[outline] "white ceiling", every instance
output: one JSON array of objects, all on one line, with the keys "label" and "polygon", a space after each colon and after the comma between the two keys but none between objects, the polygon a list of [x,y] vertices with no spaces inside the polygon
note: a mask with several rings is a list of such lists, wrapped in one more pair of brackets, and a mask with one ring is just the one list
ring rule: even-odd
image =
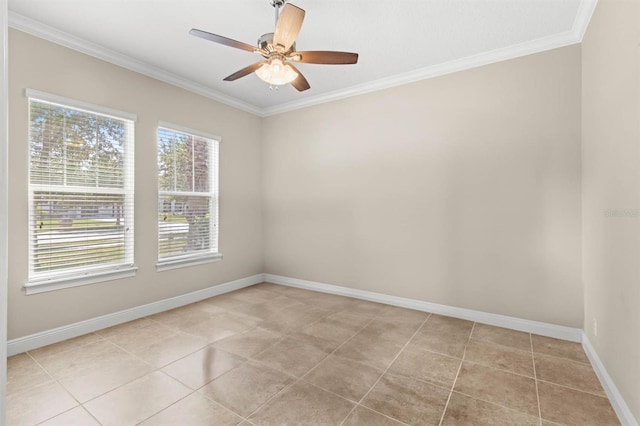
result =
[{"label": "white ceiling", "polygon": [[259,115],[267,115],[300,107],[417,80],[428,77],[579,42],[595,5],[594,0],[290,0],[306,11],[306,17],[297,41],[297,50],[337,50],[358,52],[360,57],[357,65],[298,65],[310,83],[312,89],[300,93],[290,86],[283,86],[276,93],[253,74],[234,82],[223,82],[224,77],[260,59],[259,55],[216,44],[188,35],[192,27],[253,44],[261,34],[274,31],[274,10],[267,0],[9,0],[9,22],[11,26],[178,85]]}]

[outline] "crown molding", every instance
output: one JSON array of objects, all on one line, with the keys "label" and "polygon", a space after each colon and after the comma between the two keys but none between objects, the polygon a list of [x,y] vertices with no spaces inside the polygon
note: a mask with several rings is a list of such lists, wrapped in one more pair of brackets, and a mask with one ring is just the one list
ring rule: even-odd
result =
[{"label": "crown molding", "polygon": [[595,10],[598,0],[581,0],[573,25],[572,30],[579,42],[582,42],[588,26]]},{"label": "crown molding", "polygon": [[580,43],[583,38],[597,4],[597,0],[581,0],[573,25],[571,30],[551,36],[427,67],[304,99],[264,108],[259,107],[211,89],[201,84],[169,72],[136,59],[74,36],[13,12],[9,11],[8,20],[9,26],[16,29],[83,53],[181,88],[224,104],[261,117],[265,117],[364,94],[478,67],[545,51]]},{"label": "crown molding", "polygon": [[291,102],[263,109],[263,116],[270,116],[337,100],[407,84],[474,68],[490,64],[575,44],[580,42],[572,30],[564,33],[527,42],[455,60],[384,78],[363,84],[298,101]]},{"label": "crown molding", "polygon": [[219,92],[200,84],[144,62],[72,35],[21,15],[9,10],[8,19],[9,27],[16,29],[96,58],[164,82],[238,109],[257,115],[262,115],[261,109],[255,106]]}]

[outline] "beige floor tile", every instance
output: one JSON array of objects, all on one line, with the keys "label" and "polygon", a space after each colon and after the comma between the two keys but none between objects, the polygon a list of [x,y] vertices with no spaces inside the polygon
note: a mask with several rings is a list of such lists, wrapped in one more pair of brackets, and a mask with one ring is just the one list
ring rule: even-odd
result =
[{"label": "beige floor tile", "polygon": [[231,352],[244,357],[250,357],[259,353],[274,345],[284,338],[283,334],[257,327],[252,329],[212,343],[211,346]]},{"label": "beige floor tile", "polygon": [[28,352],[39,362],[51,356],[54,356],[70,350],[84,346],[102,340],[102,337],[94,333],[90,333],[85,335],[80,336],[30,351]]},{"label": "beige floor tile", "polygon": [[303,301],[310,305],[315,306],[335,312],[339,312],[347,309],[350,305],[348,298],[340,296],[326,294],[320,297],[311,297]]},{"label": "beige floor tile", "polygon": [[271,316],[282,310],[296,305],[300,306],[302,302],[283,296],[277,295],[271,300],[258,303],[248,304],[242,304],[234,307],[229,311],[232,312],[237,313],[253,317],[261,320],[265,320]]},{"label": "beige floor tile", "polygon": [[198,351],[164,367],[162,371],[195,390],[201,387],[212,380],[243,363],[245,359],[220,349],[210,347],[206,347]]},{"label": "beige floor tile", "polygon": [[372,340],[383,340],[395,342],[404,346],[418,330],[424,321],[423,319],[415,319],[403,321],[398,321],[390,319],[380,318],[375,318],[360,331],[361,334]]},{"label": "beige floor tile", "polygon": [[254,361],[249,361],[235,369],[213,381],[201,389],[199,393],[217,402],[243,416],[249,415],[294,380],[290,375],[272,369]]},{"label": "beige floor tile", "polygon": [[7,369],[18,369],[27,366],[32,365],[34,362],[33,358],[26,352],[15,355],[7,357]]},{"label": "beige floor tile", "polygon": [[204,300],[199,302],[197,302],[191,305],[192,306],[198,310],[203,311],[209,314],[214,315],[224,313],[229,311],[213,304],[207,302],[208,298]]},{"label": "beige floor tile", "polygon": [[91,416],[83,407],[79,406],[46,421],[38,426],[100,426],[97,420]]},{"label": "beige floor tile", "polygon": [[543,419],[566,425],[587,426],[591,425],[596,426],[607,426],[620,424],[607,398],[590,394],[544,382],[538,382],[538,389],[539,393],[541,414]]},{"label": "beige floor tile", "polygon": [[327,319],[335,322],[344,328],[351,330],[355,332],[360,331],[367,323],[371,321],[371,318],[365,316],[353,314],[347,310],[341,312],[335,313],[328,316]]},{"label": "beige floor tile", "polygon": [[495,368],[509,371],[513,373],[534,377],[533,362],[532,351],[523,351],[510,347],[501,345],[486,341],[471,339],[466,347],[465,360]]},{"label": "beige floor tile", "polygon": [[382,310],[378,316],[378,319],[389,320],[399,322],[408,322],[414,324],[420,324],[431,314],[426,312],[394,306],[388,306],[383,310]]},{"label": "beige floor tile", "polygon": [[248,419],[257,426],[292,424],[309,425],[338,425],[350,412],[354,404],[348,401],[305,382],[299,382],[285,390],[268,402]]},{"label": "beige floor tile", "polygon": [[141,320],[134,325],[128,327],[116,326],[121,327],[101,335],[106,339],[120,347],[128,351],[132,351],[158,342],[166,338],[168,334],[173,334],[173,330],[157,322],[144,318],[145,322]]},{"label": "beige floor tile", "polygon": [[271,300],[277,296],[273,291],[267,289],[254,286],[242,288],[231,293],[237,298],[247,303],[257,303]]},{"label": "beige floor tile", "polygon": [[532,335],[533,351],[539,353],[567,358],[578,362],[589,363],[589,361],[580,343],[571,342],[548,337],[537,335]]},{"label": "beige floor tile", "polygon": [[437,425],[441,418],[449,394],[449,390],[410,378],[393,375],[386,373],[362,402],[364,406],[408,424],[425,425]]},{"label": "beige floor tile", "polygon": [[212,342],[223,339],[255,327],[260,322],[258,319],[242,315],[226,312],[221,314],[213,315],[207,319],[185,327],[178,328],[185,333],[204,338],[209,342]]},{"label": "beige floor tile", "polygon": [[323,361],[303,378],[305,380],[322,388],[337,394],[352,401],[358,402],[376,382],[382,373],[381,370],[347,359],[336,356],[330,356]]},{"label": "beige floor tile", "polygon": [[358,331],[351,327],[344,327],[341,322],[332,319],[326,318],[306,326],[297,331],[291,333],[290,336],[296,338],[311,344],[324,351],[331,352],[351,337]]},{"label": "beige floor tile", "polygon": [[530,426],[536,426],[540,424],[540,419],[536,416],[532,416],[513,410],[466,396],[454,392],[451,396],[445,415],[443,419],[442,425],[467,425],[482,426],[505,425]]},{"label": "beige floor tile", "polygon": [[79,347],[75,347],[66,351],[54,354],[46,357],[39,361],[43,368],[56,379],[60,379],[68,377],[80,377],[111,365],[121,365],[127,362],[138,363],[141,362],[127,352],[107,340],[101,339],[102,340]]},{"label": "beige floor tile", "polygon": [[451,388],[455,379],[461,360],[456,358],[412,347],[406,347],[400,354],[388,370],[394,374],[415,378],[422,380],[447,388]]},{"label": "beige floor tile", "polygon": [[307,300],[311,297],[319,293],[309,290],[292,287],[284,287],[280,292],[290,297],[301,300]]},{"label": "beige floor tile", "polygon": [[531,341],[529,333],[493,326],[485,324],[476,323],[473,331],[472,338],[491,342],[502,345],[507,346],[526,351],[531,351]]},{"label": "beige floor tile", "polygon": [[451,356],[462,358],[465,348],[473,327],[473,323],[469,321],[432,314],[425,323],[412,340],[411,344],[421,348]]},{"label": "beige floor tile", "polygon": [[351,413],[341,426],[400,426],[404,424],[398,421],[371,410],[362,406],[357,406]]},{"label": "beige floor tile", "polygon": [[134,380],[148,373],[153,369],[151,366],[129,354],[123,353],[107,358],[103,358],[99,365],[77,371],[73,374],[63,377],[59,379],[60,384],[66,388],[73,396],[81,402],[85,402],[96,397]]},{"label": "beige floor tile", "polygon": [[295,339],[287,337],[283,341],[260,353],[253,358],[263,363],[268,366],[295,376],[300,377],[306,373],[328,355],[328,353],[319,349],[311,344]]},{"label": "beige floor tile", "polygon": [[235,295],[235,291],[230,293],[224,294],[203,300],[204,303],[211,305],[224,310],[229,310],[233,308],[247,303],[247,301],[240,298]]},{"label": "beige floor tile", "polygon": [[260,324],[260,327],[278,332],[285,333],[298,329],[317,321],[323,317],[331,314],[325,310],[307,305],[303,304],[291,306],[279,311],[272,315]]},{"label": "beige floor tile", "polygon": [[[148,318],[152,320],[174,329],[183,329],[208,319],[213,315],[213,314],[202,308],[202,304],[192,304],[149,316]],[[223,310],[216,310],[215,314],[226,311]]]},{"label": "beige floor tile", "polygon": [[153,324],[157,324],[157,322],[145,317],[123,323],[110,327],[97,331],[94,333],[104,338],[108,338],[113,336],[119,334],[135,329],[149,326]]},{"label": "beige floor tile", "polygon": [[349,314],[369,317],[373,317],[379,315],[388,306],[383,304],[362,300],[353,299],[346,310]]},{"label": "beige floor tile", "polygon": [[53,380],[27,353],[17,355],[7,358],[7,396],[20,391],[53,381]]},{"label": "beige floor tile", "polygon": [[96,415],[106,424],[238,424],[246,426],[295,423],[302,424],[386,425],[438,423],[456,373],[460,371],[443,424],[539,424],[533,364],[535,358],[543,426],[580,425],[612,426],[619,423],[580,344],[535,335],[412,310],[296,288],[265,283],[45,347],[23,354],[8,358],[8,424],[97,425]]},{"label": "beige floor tile", "polygon": [[118,426],[134,425],[144,420],[188,395],[191,391],[184,385],[160,372],[156,371],[108,393],[85,404],[85,408],[105,426],[111,425]]},{"label": "beige floor tile", "polygon": [[464,361],[456,382],[454,390],[472,397],[497,404],[534,416],[538,416],[538,404],[534,379],[491,368],[470,362]]},{"label": "beige floor tile", "polygon": [[605,396],[605,393],[591,365],[583,363],[572,361],[568,359],[539,354],[535,354],[536,375],[538,379],[570,387],[579,390]]},{"label": "beige floor tile", "polygon": [[169,336],[165,339],[151,345],[134,350],[133,354],[139,357],[156,368],[160,368],[194,352],[206,346],[207,342],[205,339],[180,333]]},{"label": "beige floor tile", "polygon": [[242,422],[242,419],[230,411],[215,402],[208,399],[196,393],[194,393],[156,414],[140,424],[142,426],[175,426],[179,425],[198,426],[208,426],[212,425],[221,426],[233,426]]},{"label": "beige floor tile", "polygon": [[347,342],[334,353],[336,355],[359,362],[384,370],[391,364],[403,347],[404,343],[395,341],[381,340],[374,340],[365,333],[360,332]]},{"label": "beige floor tile", "polygon": [[71,397],[61,386],[54,382],[50,382],[7,396],[6,401],[6,417],[7,425],[16,426],[28,425],[31,426],[46,420],[66,411],[78,405],[78,402]]}]

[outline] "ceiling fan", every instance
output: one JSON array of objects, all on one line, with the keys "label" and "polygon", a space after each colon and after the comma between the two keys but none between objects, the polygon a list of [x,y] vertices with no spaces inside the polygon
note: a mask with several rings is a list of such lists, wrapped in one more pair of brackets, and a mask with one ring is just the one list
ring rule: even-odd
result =
[{"label": "ceiling fan", "polygon": [[286,0],[269,0],[275,10],[276,23],[274,32],[265,34],[259,38],[257,47],[238,41],[197,29],[190,29],[191,35],[221,44],[259,54],[265,59],[248,66],[226,77],[223,81],[233,81],[255,72],[259,78],[273,86],[277,86],[290,83],[299,91],[307,90],[311,87],[303,75],[291,62],[315,64],[357,64],[358,53],[331,51],[305,51],[299,52],[295,50],[295,41],[301,28],[305,14],[304,10],[292,4],[285,4]]}]

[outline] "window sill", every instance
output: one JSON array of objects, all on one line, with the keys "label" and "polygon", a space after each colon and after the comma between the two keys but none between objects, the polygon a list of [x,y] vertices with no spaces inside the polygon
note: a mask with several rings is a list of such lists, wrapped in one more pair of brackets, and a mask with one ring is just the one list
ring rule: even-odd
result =
[{"label": "window sill", "polygon": [[218,253],[208,253],[210,254],[201,255],[180,257],[164,259],[160,261],[156,264],[156,268],[157,272],[179,268],[193,266],[202,264],[216,262],[222,260],[222,254]]},{"label": "window sill", "polygon": [[57,276],[30,281],[30,282],[24,285],[26,295],[30,295],[68,288],[86,285],[125,278],[134,277],[138,268],[134,266],[127,266],[114,269],[110,269],[99,271],[90,271],[80,274],[73,274]]}]

